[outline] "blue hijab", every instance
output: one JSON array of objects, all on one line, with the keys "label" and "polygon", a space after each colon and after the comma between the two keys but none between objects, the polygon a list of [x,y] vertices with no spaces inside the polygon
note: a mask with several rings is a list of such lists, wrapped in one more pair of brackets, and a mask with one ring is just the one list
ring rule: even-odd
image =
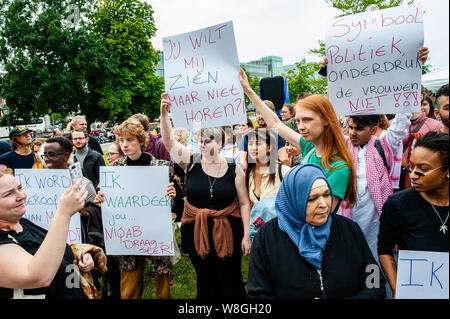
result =
[{"label": "blue hijab", "polygon": [[[305,221],[306,208],[308,203],[308,199],[313,183],[318,179],[324,179],[329,187],[331,193],[331,188],[320,166],[313,164],[302,164],[294,167],[288,171],[283,180],[277,195],[275,206],[278,218],[279,228],[287,234],[298,248],[300,255],[317,268],[321,270],[321,263],[326,244],[329,237],[331,224],[331,216],[329,216],[326,222],[322,225],[317,227],[309,224]],[[331,213],[332,207],[329,208]]]}]

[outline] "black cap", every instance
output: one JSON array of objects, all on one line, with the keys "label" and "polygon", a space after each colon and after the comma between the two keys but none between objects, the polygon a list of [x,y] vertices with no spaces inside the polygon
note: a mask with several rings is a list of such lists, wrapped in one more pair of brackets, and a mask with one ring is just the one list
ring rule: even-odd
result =
[{"label": "black cap", "polygon": [[19,126],[15,128],[10,132],[9,137],[11,140],[14,137],[19,136],[26,133],[31,132],[33,132],[33,130],[27,128],[22,126]]}]

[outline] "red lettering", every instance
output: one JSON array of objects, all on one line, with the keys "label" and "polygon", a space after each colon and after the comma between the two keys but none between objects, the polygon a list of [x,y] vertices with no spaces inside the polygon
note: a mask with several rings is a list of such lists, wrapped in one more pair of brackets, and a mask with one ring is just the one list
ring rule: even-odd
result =
[{"label": "red lettering", "polygon": [[375,53],[376,53],[376,56],[385,56],[385,46],[382,46],[378,48]]},{"label": "red lettering", "polygon": [[215,32],[219,31],[219,40],[221,40],[221,29],[222,29],[228,25],[225,25],[227,24],[223,25],[219,27],[216,29],[215,28]]},{"label": "red lettering", "polygon": [[225,89],[222,89],[220,96],[223,97],[227,97],[229,96],[228,89],[224,88]]},{"label": "red lettering", "polygon": [[138,237],[142,235],[142,233],[140,229],[140,226],[134,226],[132,227],[133,231],[133,237]]},{"label": "red lettering", "polygon": [[209,114],[210,110],[209,108],[204,108],[203,111],[203,117],[205,120],[206,122],[206,118],[208,115],[209,119],[212,119],[212,116]]},{"label": "red lettering", "polygon": [[[383,13],[381,17],[382,19],[382,27],[384,27],[392,25],[394,22],[394,20],[392,18],[388,17],[387,16],[386,20]],[[390,21],[391,19],[391,23],[389,24],[385,24],[385,21],[389,19]]]},{"label": "red lettering", "polygon": [[343,27],[347,29],[348,30],[344,33],[339,35],[334,35],[334,37],[342,37],[346,35],[350,32],[351,28],[348,25],[344,24],[338,24],[338,22],[340,22],[346,19],[338,19],[340,20],[336,20],[333,24],[332,27]]},{"label": "red lettering", "polygon": [[398,51],[399,54],[402,54],[401,50],[400,50],[395,46],[402,41],[402,39],[398,40],[400,41],[394,42],[394,39],[396,38],[392,37],[391,52],[392,54],[394,51],[394,49]]},{"label": "red lettering", "polygon": [[214,110],[213,115],[214,118],[219,118],[223,116],[221,115],[223,112],[221,108],[222,107],[218,107]]},{"label": "red lettering", "polygon": [[191,94],[192,103],[193,102],[197,101],[200,102],[202,101],[198,98],[198,94],[200,94],[196,91],[192,91]]}]

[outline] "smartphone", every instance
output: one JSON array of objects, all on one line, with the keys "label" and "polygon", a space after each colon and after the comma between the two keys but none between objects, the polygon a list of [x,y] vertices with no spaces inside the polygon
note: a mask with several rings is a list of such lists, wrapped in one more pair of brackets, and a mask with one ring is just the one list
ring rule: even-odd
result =
[{"label": "smartphone", "polygon": [[71,176],[72,184],[74,184],[78,179],[83,177],[81,166],[79,162],[77,162],[69,166],[70,176]]}]

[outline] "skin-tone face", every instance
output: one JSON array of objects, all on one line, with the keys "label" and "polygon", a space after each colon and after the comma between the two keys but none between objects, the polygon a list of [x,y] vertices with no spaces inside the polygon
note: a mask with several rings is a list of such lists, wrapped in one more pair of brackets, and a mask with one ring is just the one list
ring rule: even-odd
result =
[{"label": "skin-tone face", "polygon": [[16,141],[21,144],[24,145],[28,145],[32,143],[32,137],[30,132],[19,135],[19,136],[16,137]]},{"label": "skin-tone face", "polygon": [[285,141],[285,148],[286,152],[289,157],[290,158],[294,157],[300,154],[301,151],[300,150],[297,146],[296,148],[295,145],[291,144],[287,141]]},{"label": "skin-tone face", "polygon": [[369,140],[370,140],[372,135],[375,134],[376,130],[377,130],[377,126],[372,127],[368,126],[364,126],[358,125],[351,119],[348,120],[349,136],[351,143],[355,146],[362,146],[366,145]]},{"label": "skin-tone face", "polygon": [[261,138],[257,141],[256,137],[252,137],[254,138],[249,138],[248,143],[248,155],[249,157],[248,162],[253,163],[267,163],[269,159],[268,155],[266,154],[270,153],[270,145],[269,145],[262,139]]},{"label": "skin-tone face", "polygon": [[72,124],[73,128],[78,128],[87,129],[87,124],[86,120],[82,119],[80,119],[76,122]]},{"label": "skin-tone face", "polygon": [[234,134],[241,134],[245,133],[248,129],[248,126],[245,124],[239,124],[234,127]]},{"label": "skin-tone face", "polygon": [[122,135],[124,136],[119,136],[119,143],[122,150],[125,155],[131,159],[134,160],[138,159],[141,156],[142,152],[141,146],[142,148],[143,143],[140,143],[136,136],[134,136],[127,134]]},{"label": "skin-tone face", "polygon": [[438,108],[438,114],[442,121],[445,126],[448,127],[449,125],[449,97],[447,96],[440,96],[437,102]]},{"label": "skin-tone face", "polygon": [[308,198],[308,202],[305,215],[305,221],[310,224],[317,227],[323,225],[327,220],[331,209],[332,201],[331,194],[330,190],[326,184],[323,180],[318,179],[314,182]]},{"label": "skin-tone face", "polygon": [[265,121],[262,116],[261,116],[259,112],[256,113],[256,114],[258,126],[261,127],[266,127],[267,125]]},{"label": "skin-tone face", "polygon": [[423,100],[421,106],[421,111],[426,114],[429,114],[430,110],[430,105],[427,100]]},{"label": "skin-tone face", "polygon": [[111,145],[108,150],[107,157],[108,163],[111,165],[117,160],[122,157],[118,151],[118,146],[115,144],[111,144]]},{"label": "skin-tone face", "polygon": [[220,148],[221,150],[220,144],[217,143],[215,139],[211,138],[204,137],[200,137],[198,143],[199,150],[202,154],[204,156],[209,157],[213,157],[216,155],[220,154]]},{"label": "skin-tone face", "polygon": [[[412,152],[410,159],[409,167],[412,171],[410,175],[411,182],[416,191],[427,193],[442,188],[445,183],[448,183],[447,175],[449,174],[449,169],[439,168],[442,164],[439,153],[423,147],[416,147]],[[418,172],[425,173],[425,176],[420,176],[415,173]]]},{"label": "skin-tone face", "polygon": [[51,155],[53,156],[48,156],[44,157],[44,160],[48,169],[65,169],[67,168],[67,164],[70,154],[65,152],[61,147],[59,143],[47,143],[44,148],[44,154]]},{"label": "skin-tone face", "polygon": [[298,106],[297,105],[296,115],[295,117],[297,124],[299,132],[303,137],[305,141],[314,143],[320,140],[323,133],[326,125],[327,125],[326,121],[322,119],[320,115],[308,109]]},{"label": "skin-tone face", "polygon": [[290,112],[288,107],[284,106],[283,107],[281,111],[280,110],[280,114],[281,116],[283,121],[286,121],[293,117],[293,114]]},{"label": "skin-tone face", "polygon": [[34,145],[33,148],[33,152],[35,157],[35,161],[39,162],[40,160],[39,154],[40,148],[42,146],[38,145]]},{"label": "skin-tone face", "polygon": [[88,143],[89,138],[85,136],[83,132],[78,132],[76,131],[72,133],[72,141],[76,149],[83,149]]},{"label": "skin-tone face", "polygon": [[13,224],[17,223],[24,214],[26,210],[25,205],[27,196],[26,193],[22,187],[14,177],[14,176],[6,174],[0,178],[0,225],[5,223],[9,224]]}]

